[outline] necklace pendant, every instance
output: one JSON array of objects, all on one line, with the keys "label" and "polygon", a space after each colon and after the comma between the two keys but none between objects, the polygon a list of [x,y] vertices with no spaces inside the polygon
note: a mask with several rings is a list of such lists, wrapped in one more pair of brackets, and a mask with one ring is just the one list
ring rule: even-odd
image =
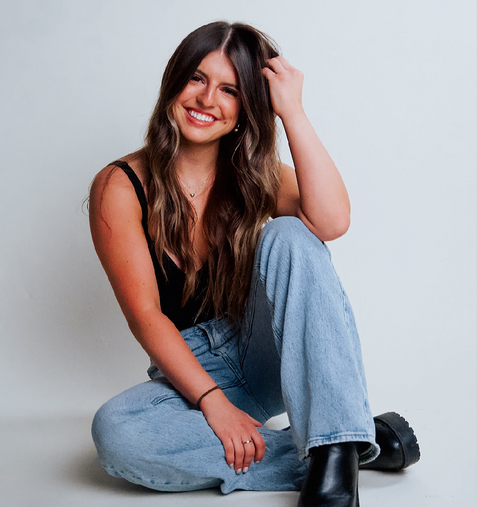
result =
[{"label": "necklace pendant", "polygon": [[210,176],[210,174],[203,182],[194,192],[190,192],[190,190],[189,186],[185,184],[181,178],[179,176],[179,180],[181,184],[187,192],[189,194],[190,198],[194,198],[197,194],[204,186],[207,182]]}]

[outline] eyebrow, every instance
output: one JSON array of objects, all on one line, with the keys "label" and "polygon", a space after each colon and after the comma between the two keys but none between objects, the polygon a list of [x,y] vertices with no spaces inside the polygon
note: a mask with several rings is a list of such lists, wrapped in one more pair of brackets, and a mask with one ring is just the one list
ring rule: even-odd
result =
[{"label": "eyebrow", "polygon": [[[226,82],[222,82],[221,85],[227,86],[237,89],[235,90],[239,90],[239,86],[236,84]],[[209,76],[204,72],[199,69],[197,69],[196,72],[197,73],[208,79]]]}]

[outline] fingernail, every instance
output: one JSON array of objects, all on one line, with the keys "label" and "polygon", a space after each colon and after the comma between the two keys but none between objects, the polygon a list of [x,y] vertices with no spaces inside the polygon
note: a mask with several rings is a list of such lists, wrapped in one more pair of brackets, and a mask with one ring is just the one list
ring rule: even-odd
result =
[{"label": "fingernail", "polygon": [[233,468],[234,464],[233,466],[233,463],[229,463],[231,464],[228,464],[229,468]]},{"label": "fingernail", "polygon": [[238,475],[242,474],[242,470],[240,469],[239,468],[236,472],[237,476]]},{"label": "fingernail", "polygon": [[249,469],[249,467],[244,467],[243,472],[243,473],[247,473]]},{"label": "fingernail", "polygon": [[255,461],[255,464],[259,464],[261,461],[260,459],[259,461]]}]

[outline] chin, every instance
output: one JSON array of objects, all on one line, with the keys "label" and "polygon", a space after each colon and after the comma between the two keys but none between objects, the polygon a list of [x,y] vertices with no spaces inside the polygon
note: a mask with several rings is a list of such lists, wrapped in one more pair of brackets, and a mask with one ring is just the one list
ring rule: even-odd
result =
[{"label": "chin", "polygon": [[211,134],[207,134],[206,132],[189,132],[185,131],[185,132],[181,131],[182,136],[187,142],[200,145],[205,145],[214,143],[218,143],[222,137],[228,134],[230,132],[222,132],[215,135]]}]

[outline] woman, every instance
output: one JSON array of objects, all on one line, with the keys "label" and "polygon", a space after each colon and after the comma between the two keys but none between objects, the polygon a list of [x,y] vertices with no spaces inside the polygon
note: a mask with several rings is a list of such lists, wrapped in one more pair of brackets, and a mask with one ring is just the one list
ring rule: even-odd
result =
[{"label": "woman", "polygon": [[[226,493],[236,489],[265,490],[302,489],[299,506],[358,506],[358,464],[373,460],[379,452],[367,396],[359,342],[351,309],[330,261],[329,253],[323,242],[342,236],[349,226],[349,200],[340,175],[301,107],[302,75],[287,62],[264,34],[247,25],[216,22],[199,28],[184,39],[168,63],[143,149],[106,167],[95,177],[89,201],[93,243],[133,334],[151,358],[150,381],[124,392],[101,407],[93,421],[93,436],[103,466],[110,474],[161,491],[185,491],[219,486]],[[377,435],[388,449],[377,466],[401,468],[416,460],[417,444],[411,429],[397,414],[385,414]],[[283,122],[296,170],[279,162],[275,142],[275,116]],[[287,410],[292,430],[272,431],[262,426],[265,420]],[[387,432],[390,423],[393,428],[393,439]]]}]

